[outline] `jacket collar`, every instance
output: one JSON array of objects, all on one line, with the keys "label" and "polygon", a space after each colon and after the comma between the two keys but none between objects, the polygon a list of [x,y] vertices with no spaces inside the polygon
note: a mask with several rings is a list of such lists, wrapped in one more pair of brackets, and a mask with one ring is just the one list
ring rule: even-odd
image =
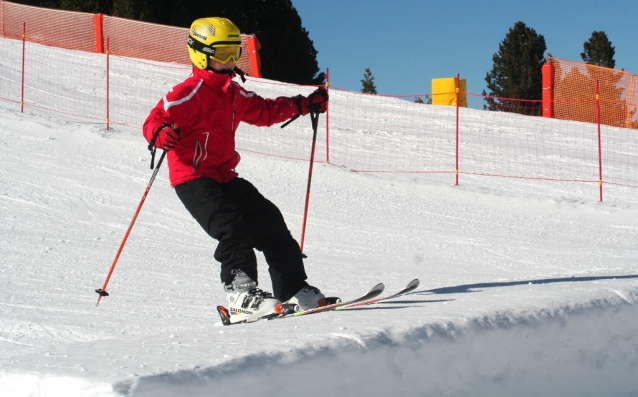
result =
[{"label": "jacket collar", "polygon": [[216,73],[212,71],[208,70],[202,70],[196,67],[193,67],[193,75],[194,75],[202,79],[208,85],[214,87],[219,88],[226,92],[232,81],[234,74],[230,74]]}]

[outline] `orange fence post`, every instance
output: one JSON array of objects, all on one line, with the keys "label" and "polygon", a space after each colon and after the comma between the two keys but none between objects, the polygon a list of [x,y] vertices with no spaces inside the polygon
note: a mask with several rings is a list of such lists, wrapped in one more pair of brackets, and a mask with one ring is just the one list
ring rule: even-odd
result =
[{"label": "orange fence post", "polygon": [[636,102],[634,96],[634,89],[637,83],[636,80],[637,75],[630,75],[629,83],[629,87],[627,99],[627,113],[625,125],[626,128],[632,128],[632,107],[635,109]]},{"label": "orange fence post", "polygon": [[461,75],[457,74],[455,91],[456,97],[456,133],[455,164],[455,173],[456,175],[455,184],[458,185],[459,179],[459,117],[460,97],[459,93],[460,87],[460,76]]},{"label": "orange fence post", "polygon": [[597,125],[598,131],[598,149],[599,171],[599,185],[600,193],[599,191],[600,198],[600,202],[604,201],[603,200],[603,189],[602,166],[602,154],[601,131],[601,116],[600,93],[599,82],[600,81],[596,80],[595,88],[596,92],[595,98],[596,102]]},{"label": "orange fence post", "polygon": [[21,85],[21,113],[23,113],[24,107],[24,96],[25,68],[25,64],[26,42],[26,22],[24,22],[23,25],[23,29],[22,38],[23,42],[22,51],[22,62]]},{"label": "orange fence post", "polygon": [[554,108],[553,110],[554,102],[553,103],[554,96],[554,67],[551,63],[547,62],[542,66],[542,99],[543,117],[554,118]]},{"label": "orange fence post", "polygon": [[94,14],[94,25],[96,45],[96,53],[104,53],[104,49],[103,28],[103,14]]},{"label": "orange fence post", "polygon": [[108,37],[106,43],[106,129],[108,132],[110,125],[110,43]]},{"label": "orange fence post", "polygon": [[260,69],[260,59],[259,54],[260,44],[256,36],[251,36],[246,39],[247,46],[249,54],[248,54],[251,70],[250,76],[260,78],[262,77]]}]

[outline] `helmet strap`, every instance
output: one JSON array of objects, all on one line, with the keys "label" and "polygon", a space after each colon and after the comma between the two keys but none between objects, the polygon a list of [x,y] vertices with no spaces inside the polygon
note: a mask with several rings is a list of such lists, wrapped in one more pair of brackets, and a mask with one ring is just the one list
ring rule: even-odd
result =
[{"label": "helmet strap", "polygon": [[245,74],[239,67],[235,66],[234,71],[237,75],[239,75],[243,83],[247,82],[246,81]]},{"label": "helmet strap", "polygon": [[235,74],[239,75],[243,83],[245,83],[246,82],[245,73],[240,69],[236,66],[233,70],[225,69],[221,70],[217,70],[210,67],[207,69],[209,70],[219,74],[226,74],[230,76],[231,76],[231,78],[235,76]]}]

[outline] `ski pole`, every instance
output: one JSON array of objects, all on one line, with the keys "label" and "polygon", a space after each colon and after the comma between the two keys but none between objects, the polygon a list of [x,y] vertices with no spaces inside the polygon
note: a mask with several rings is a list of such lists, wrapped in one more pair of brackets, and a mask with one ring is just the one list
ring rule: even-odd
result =
[{"label": "ski pole", "polygon": [[314,160],[316,144],[319,112],[311,110],[310,113],[311,122],[313,130],[313,134],[311,154],[309,167],[309,171],[304,211],[302,226],[302,232],[300,244],[300,249],[303,255],[303,250],[307,217],[308,210],[309,204],[310,192],[312,176]]},{"label": "ski pole", "polygon": [[99,294],[96,305],[98,306],[102,297],[110,295],[106,292],[106,288],[117,262],[124,246],[146,198],[155,179],[162,163],[167,152],[165,149],[159,159],[151,178],[146,187],[146,189],[138,205],[135,213],[130,223],[113,261],[103,285],[102,288],[94,290]]}]

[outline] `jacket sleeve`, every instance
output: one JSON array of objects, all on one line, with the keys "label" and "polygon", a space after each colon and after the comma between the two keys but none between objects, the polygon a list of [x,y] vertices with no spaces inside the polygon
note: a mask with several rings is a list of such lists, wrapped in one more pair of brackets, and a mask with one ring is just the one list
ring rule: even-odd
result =
[{"label": "jacket sleeve", "polygon": [[241,98],[243,111],[242,121],[257,126],[269,126],[286,121],[300,114],[299,107],[297,103],[297,97],[280,97],[273,99],[266,99],[252,92],[245,91],[240,87],[239,97]]},{"label": "jacket sleeve", "polygon": [[162,125],[173,124],[172,120],[170,120],[170,115],[164,111],[164,101],[162,98],[158,103],[151,111],[149,115],[145,121],[143,125],[143,134],[146,140],[150,143],[155,133],[159,130]]}]

